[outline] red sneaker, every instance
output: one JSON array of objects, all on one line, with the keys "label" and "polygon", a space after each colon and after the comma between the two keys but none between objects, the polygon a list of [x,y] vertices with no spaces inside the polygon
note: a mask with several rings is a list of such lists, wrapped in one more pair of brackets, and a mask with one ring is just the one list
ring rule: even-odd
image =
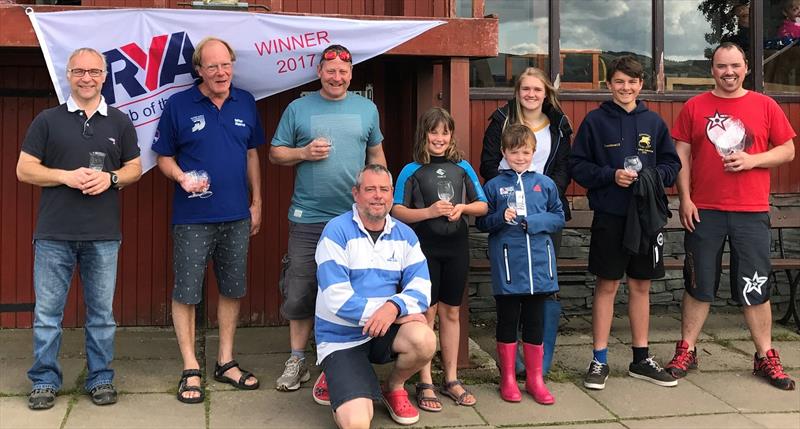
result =
[{"label": "red sneaker", "polygon": [[795,381],[790,378],[784,371],[778,353],[774,348],[767,351],[765,357],[759,358],[756,352],[754,359],[754,367],[753,374],[768,379],[771,385],[783,390],[795,390]]},{"label": "red sneaker", "polygon": [[408,392],[403,388],[391,392],[387,391],[382,391],[382,398],[393,420],[397,423],[403,425],[410,425],[416,423],[419,419],[419,413],[411,403],[408,398]]},{"label": "red sneaker", "polygon": [[321,405],[330,406],[330,397],[326,378],[324,372],[319,375],[319,376],[315,382],[312,391],[312,395],[315,402]]},{"label": "red sneaker", "polygon": [[688,343],[682,340],[677,342],[675,354],[671,361],[666,365],[664,369],[677,379],[681,378],[687,375],[688,370],[697,368],[698,364],[696,353],[693,349],[691,352],[688,348]]}]

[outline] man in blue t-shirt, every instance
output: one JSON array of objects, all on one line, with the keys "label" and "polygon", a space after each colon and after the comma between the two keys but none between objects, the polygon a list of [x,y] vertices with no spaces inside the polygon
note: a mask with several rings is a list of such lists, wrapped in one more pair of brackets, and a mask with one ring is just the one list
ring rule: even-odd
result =
[{"label": "man in blue t-shirt", "polygon": [[[289,211],[289,238],[280,285],[283,298],[281,313],[290,323],[291,357],[286,361],[284,373],[276,380],[276,389],[283,391],[298,390],[310,377],[305,361],[304,351],[312,330],[317,288],[315,254],[316,246],[325,225],[331,219],[351,209],[353,202],[351,189],[358,173],[365,164],[387,165],[382,147],[383,137],[379,127],[379,116],[376,106],[368,99],[347,91],[352,77],[352,56],[348,49],[340,45],[330,45],[322,52],[317,68],[321,89],[317,92],[293,101],[285,110],[271,143],[270,160],[276,165],[296,166],[294,190]],[[314,389],[314,398],[319,403],[328,404],[324,375],[315,385],[321,385],[321,389]]]},{"label": "man in blue t-shirt", "polygon": [[[152,149],[158,153],[158,166],[165,176],[176,182],[173,203],[174,273],[175,280],[172,303],[173,321],[184,367],[176,398],[183,403],[202,403],[205,395],[201,388],[199,365],[195,357],[194,336],[195,306],[201,301],[205,270],[209,257],[214,260],[214,269],[220,293],[217,312],[219,324],[219,350],[213,379],[241,389],[258,389],[259,383],[254,375],[240,368],[233,355],[233,343],[241,300],[246,292],[247,254],[250,237],[259,231],[261,220],[260,168],[257,147],[265,142],[264,135],[253,96],[247,92],[231,86],[235,53],[227,42],[215,38],[207,38],[198,43],[192,58],[193,65],[200,77],[199,83],[169,99],[161,118]],[[202,170],[207,176],[196,174]]]}]

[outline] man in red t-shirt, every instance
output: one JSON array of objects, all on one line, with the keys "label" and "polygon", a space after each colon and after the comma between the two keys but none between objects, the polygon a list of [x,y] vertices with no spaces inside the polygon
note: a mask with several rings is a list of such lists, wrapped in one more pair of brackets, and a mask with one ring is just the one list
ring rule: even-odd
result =
[{"label": "man in red t-shirt", "polygon": [[712,56],[712,75],[715,81],[715,89],[688,100],[675,122],[672,133],[683,167],[679,173],[677,183],[680,200],[680,219],[686,231],[684,241],[686,256],[684,271],[685,289],[682,305],[682,339],[678,342],[675,355],[666,368],[676,379],[685,376],[688,370],[697,367],[696,342],[718,288],[721,260],[726,238],[730,244],[730,285],[732,297],[744,306],[744,315],[756,348],[754,359],[754,374],[763,376],[779,389],[794,390],[795,382],[783,371],[778,352],[771,347],[770,266],[769,194],[770,186],[770,169],[794,159],[794,139],[796,135],[783,112],[774,100],[764,95],[743,89],[742,84],[747,72],[747,60],[741,48],[733,43],[726,42],[717,47]]}]

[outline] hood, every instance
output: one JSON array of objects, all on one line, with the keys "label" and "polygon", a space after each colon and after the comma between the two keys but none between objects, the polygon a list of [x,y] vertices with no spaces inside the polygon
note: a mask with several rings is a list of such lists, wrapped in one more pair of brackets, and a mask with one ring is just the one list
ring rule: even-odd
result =
[{"label": "hood", "polygon": [[603,111],[613,116],[636,115],[649,111],[648,107],[644,101],[638,100],[636,102],[636,106],[633,111],[629,112],[626,111],[620,106],[611,100],[607,100],[602,103],[600,107]]}]

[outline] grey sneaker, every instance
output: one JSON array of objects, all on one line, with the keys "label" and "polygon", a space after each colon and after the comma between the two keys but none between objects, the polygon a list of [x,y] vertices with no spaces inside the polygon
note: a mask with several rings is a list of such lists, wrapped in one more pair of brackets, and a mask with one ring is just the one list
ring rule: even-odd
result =
[{"label": "grey sneaker", "polygon": [[665,370],[655,361],[654,356],[651,356],[646,359],[639,362],[632,362],[629,366],[629,375],[635,378],[645,380],[660,386],[667,387],[672,387],[678,385],[678,380],[673,377],[670,373]]},{"label": "grey sneaker", "polygon": [[32,410],[41,410],[53,408],[56,396],[56,391],[51,388],[36,388],[31,391],[28,398],[28,407]]},{"label": "grey sneaker", "polygon": [[295,356],[291,356],[286,362],[283,374],[276,380],[276,389],[280,391],[293,391],[298,390],[301,386],[301,384],[310,380],[310,375],[304,359],[299,358]]},{"label": "grey sneaker", "polygon": [[593,359],[589,366],[583,383],[586,388],[598,390],[604,389],[606,381],[609,375],[609,365],[601,363],[594,359]]},{"label": "grey sneaker", "polygon": [[112,384],[103,384],[95,387],[89,392],[93,403],[99,406],[115,404],[118,398],[118,394],[116,390]]}]

